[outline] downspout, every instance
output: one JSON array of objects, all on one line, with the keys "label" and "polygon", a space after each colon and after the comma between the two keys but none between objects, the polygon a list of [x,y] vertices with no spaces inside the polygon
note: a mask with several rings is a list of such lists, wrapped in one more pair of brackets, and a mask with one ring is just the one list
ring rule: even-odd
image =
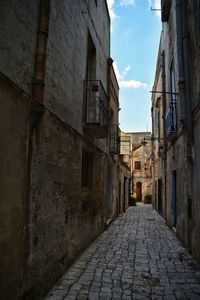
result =
[{"label": "downspout", "polygon": [[179,88],[180,101],[182,101],[181,110],[181,114],[180,118],[183,129],[186,129],[187,143],[187,157],[190,162],[194,161],[193,160],[192,147],[193,142],[192,119],[191,95],[191,82],[190,78],[189,57],[189,37],[187,29],[187,0],[176,0],[176,12],[177,38],[178,58],[179,80],[178,82]]},{"label": "downspout", "polygon": [[35,130],[44,112],[44,85],[45,77],[46,57],[48,37],[49,26],[50,4],[50,0],[40,0],[39,16],[37,38],[36,50],[35,57],[35,67],[32,90],[32,97],[33,101],[31,107],[29,126],[28,150],[27,153],[27,174],[25,214],[25,225],[24,242],[25,246],[24,255],[25,258],[24,263],[24,272],[22,282],[22,298],[26,298],[29,292],[31,278],[29,278],[29,261],[31,249],[30,224],[31,185],[32,171],[32,166],[34,142],[34,136]]},{"label": "downspout", "polygon": [[186,128],[187,117],[186,114],[186,106],[185,87],[185,79],[184,62],[183,43],[182,18],[182,0],[176,0],[176,31],[177,41],[178,61],[178,70],[179,76],[178,80],[179,92],[179,98],[182,103],[180,106],[181,111],[180,112],[180,116],[181,124],[183,129]]},{"label": "downspout", "polygon": [[184,61],[185,81],[186,102],[186,106],[187,126],[187,156],[188,160],[192,165],[193,163],[193,128],[192,113],[192,109],[191,88],[190,68],[189,53],[189,36],[187,27],[188,23],[187,8],[187,2],[186,0],[182,0],[182,17],[184,21],[182,25],[183,27],[183,33],[182,37],[183,41],[183,49]]},{"label": "downspout", "polygon": [[162,74],[161,72],[162,80],[162,98],[163,116],[162,115],[163,123],[163,151],[164,171],[164,202],[165,200],[164,207],[165,209],[164,214],[165,220],[167,217],[167,196],[166,187],[167,169],[167,149],[166,130],[166,125],[165,121],[166,109],[166,84],[165,65],[165,52],[163,49],[161,56],[161,64]]},{"label": "downspout", "polygon": [[44,89],[45,75],[47,44],[48,38],[49,24],[50,2],[50,0],[41,0],[40,3],[40,7],[39,26],[37,40],[36,52],[35,65],[35,72],[33,84],[33,98],[38,102],[43,103],[44,99]]},{"label": "downspout", "polygon": [[110,134],[111,126],[111,121],[110,123],[111,119],[111,70],[113,62],[113,59],[112,58],[108,58],[107,63],[107,93],[108,109],[108,124],[109,132]]}]

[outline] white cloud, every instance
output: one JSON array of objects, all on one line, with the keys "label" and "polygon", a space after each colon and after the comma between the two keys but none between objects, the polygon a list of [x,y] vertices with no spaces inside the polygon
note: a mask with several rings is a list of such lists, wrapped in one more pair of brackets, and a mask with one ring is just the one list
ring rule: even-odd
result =
[{"label": "white cloud", "polygon": [[128,80],[120,81],[120,88],[131,88],[135,89],[143,87],[144,88],[146,88],[148,85],[145,83],[140,82],[142,81],[135,80],[131,79],[133,80]]},{"label": "white cloud", "polygon": [[111,20],[114,20],[117,16],[114,11],[113,7],[115,3],[115,0],[107,0],[108,7]]},{"label": "white cloud", "polygon": [[154,9],[159,9],[155,11],[156,14],[160,19],[161,15],[161,10],[160,12],[161,6],[161,0],[148,0],[149,6],[153,8]]},{"label": "white cloud", "polygon": [[132,79],[130,80],[125,80],[125,78],[127,74],[131,68],[129,64],[121,73],[118,67],[116,62],[114,62],[113,65],[116,75],[120,88],[130,88],[134,89],[141,88],[146,88],[148,85],[145,83],[140,82],[142,81]]},{"label": "white cloud", "polygon": [[135,0],[121,0],[120,5],[123,6],[135,5]]},{"label": "white cloud", "polygon": [[122,74],[122,78],[126,78],[125,77],[131,68],[129,64],[123,71]]}]

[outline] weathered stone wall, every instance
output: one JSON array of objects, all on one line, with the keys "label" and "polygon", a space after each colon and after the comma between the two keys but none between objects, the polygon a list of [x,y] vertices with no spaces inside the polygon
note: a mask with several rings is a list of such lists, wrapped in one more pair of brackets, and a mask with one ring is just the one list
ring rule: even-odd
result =
[{"label": "weathered stone wall", "polygon": [[38,25],[39,1],[26,1],[23,5],[18,1],[1,1],[0,18],[0,63],[1,81],[0,86],[1,108],[0,112],[1,116],[0,137],[3,146],[0,151],[1,159],[0,175],[1,195],[0,207],[1,221],[0,238],[1,244],[0,249],[1,253],[0,266],[0,287],[2,299],[21,299],[24,279],[24,270],[26,255],[26,242],[25,244],[28,215],[27,208],[27,180],[28,156],[29,146],[28,147],[29,136],[30,102],[34,70],[35,56],[36,40]]},{"label": "weathered stone wall", "polygon": [[1,105],[0,114],[0,137],[1,141],[0,154],[0,213],[1,217],[0,228],[0,281],[1,299],[16,299],[20,298],[23,279],[25,248],[24,242],[26,223],[26,196],[27,152],[30,104],[17,87],[10,83],[1,76],[0,79],[0,101]]},{"label": "weathered stone wall", "polygon": [[199,13],[200,7],[200,3],[198,1],[194,1],[188,0],[188,21],[189,35],[190,49],[189,47],[190,55],[190,69],[191,91],[191,95],[193,114],[193,126],[194,159],[194,178],[192,184],[193,191],[192,220],[190,220],[192,228],[190,232],[191,236],[191,244],[192,252],[196,258],[200,261],[200,217],[200,201],[199,203],[200,187],[199,183],[200,181],[200,123],[200,60],[200,30],[199,26],[200,18]]},{"label": "weathered stone wall", "polygon": [[[194,202],[192,210],[192,214],[194,219],[194,232],[192,238],[192,250],[196,258],[200,261],[200,217],[199,219],[200,213],[200,203],[199,199],[200,191],[200,183],[199,185],[200,179],[200,128],[200,107],[198,107],[198,111],[195,113],[194,132],[194,146],[195,144],[194,151],[194,158],[195,156],[194,163],[194,172],[195,176],[194,177],[195,179],[193,185],[194,183],[194,198],[193,200]],[[200,82],[200,77],[199,80]]]},{"label": "weathered stone wall", "polygon": [[0,71],[10,78],[12,80],[20,87],[24,90],[29,93],[31,92],[34,71],[36,43],[38,26],[39,10],[39,0],[33,1],[26,1],[22,4],[20,1],[4,0],[1,1],[0,18],[0,39],[1,43],[0,52]]},{"label": "weathered stone wall", "polygon": [[71,260],[103,229],[105,222],[105,207],[104,182],[102,174],[104,171],[104,159],[97,152],[95,161],[94,190],[90,190],[81,188],[81,163],[82,148],[83,142],[87,148],[95,147],[86,143],[79,134],[75,134],[73,130],[67,127],[58,119],[50,113],[46,112],[38,127],[35,137],[35,143],[32,167],[32,184],[30,214],[30,239],[29,244],[30,248],[29,259],[28,285],[34,296],[41,293],[38,289],[38,285],[48,288],[62,273]]},{"label": "weathered stone wall", "polygon": [[[108,145],[105,139],[95,140],[87,134],[82,134],[83,120],[84,82],[86,74],[87,46],[88,30],[91,35],[96,48],[97,65],[96,70],[96,78],[102,81],[105,90],[107,90],[107,59],[109,55],[109,30],[110,22],[105,1],[98,1],[98,5],[93,1],[51,1],[46,63],[46,70],[44,92],[44,105],[39,106],[45,113],[36,122],[32,132],[30,131],[31,109],[30,101],[34,76],[36,44],[39,18],[39,1],[27,1],[23,6],[15,1],[2,1],[0,13],[0,40],[1,44],[0,67],[4,79],[0,84],[1,94],[1,125],[0,138],[5,147],[1,147],[1,201],[0,205],[1,219],[1,233],[0,238],[1,248],[1,289],[4,299],[40,299],[58,278],[69,264],[83,248],[103,230],[106,220],[106,196],[107,162]],[[93,171],[92,188],[82,187],[82,147],[93,154]]]},{"label": "weathered stone wall", "polygon": [[80,132],[82,132],[84,89],[84,82],[86,75],[88,32],[90,33],[96,50],[96,79],[101,80],[106,91],[107,89],[107,59],[109,56],[109,28],[110,24],[108,16],[106,12],[105,1],[98,1],[97,7],[94,1],[85,1],[77,0],[72,2],[67,1],[53,1],[50,12],[49,33],[47,52],[46,73],[45,98],[45,103],[50,110],[59,114],[60,118],[67,122]]},{"label": "weathered stone wall", "polygon": [[[172,181],[172,172],[176,170],[177,178],[177,219],[176,230],[177,234],[187,247],[191,249],[195,257],[200,259],[199,254],[200,245],[199,241],[200,231],[199,214],[200,210],[199,201],[199,181],[200,175],[198,166],[199,164],[199,151],[200,147],[199,134],[200,129],[199,120],[199,97],[200,83],[199,62],[199,43],[200,39],[199,30],[199,6],[198,1],[180,1],[180,6],[176,6],[176,1],[172,1],[172,5],[168,22],[163,24],[163,46],[165,51],[166,63],[166,90],[170,91],[170,66],[173,61],[176,79],[177,103],[177,134],[175,138],[172,142],[168,142],[167,161],[167,193],[166,197],[167,205],[167,220],[170,225],[173,225],[173,213],[172,196],[173,192]],[[182,21],[182,33],[177,34],[176,12],[180,7],[183,18]],[[181,49],[183,52],[183,57],[179,56]],[[181,66],[184,71],[181,75]],[[169,95],[166,102],[169,103]],[[184,82],[181,77],[185,77]],[[180,37],[180,43],[177,42]],[[186,100],[184,103],[184,96]]]}]

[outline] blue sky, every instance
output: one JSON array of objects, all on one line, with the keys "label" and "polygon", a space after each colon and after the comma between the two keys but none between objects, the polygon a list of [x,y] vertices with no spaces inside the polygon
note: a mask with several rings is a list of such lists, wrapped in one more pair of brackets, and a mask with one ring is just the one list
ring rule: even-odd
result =
[{"label": "blue sky", "polygon": [[160,8],[160,0],[107,0],[112,23],[111,36],[111,56],[114,61],[114,66],[120,87],[120,105],[121,109],[120,114],[120,128],[124,131],[142,131],[151,130],[151,117],[150,113],[151,105],[151,95],[149,91],[151,90],[154,78],[157,55],[161,28],[161,23],[159,13],[159,11],[151,11],[151,7],[156,8]]}]

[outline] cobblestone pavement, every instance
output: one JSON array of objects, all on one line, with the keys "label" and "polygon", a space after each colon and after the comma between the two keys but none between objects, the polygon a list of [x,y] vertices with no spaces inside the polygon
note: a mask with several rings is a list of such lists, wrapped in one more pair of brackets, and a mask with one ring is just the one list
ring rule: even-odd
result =
[{"label": "cobblestone pavement", "polygon": [[182,299],[200,299],[200,269],[198,265],[181,245],[173,233],[166,225],[163,219],[152,209],[150,205],[130,207],[125,214],[112,223],[107,230],[100,235],[80,257],[76,263],[69,269],[49,293],[45,300],[59,300],[64,299],[71,300],[76,299],[83,300],[87,299],[96,300],[96,299],[105,300],[109,299],[116,300],[122,299],[126,300],[137,299],[161,299],[165,300]]}]

